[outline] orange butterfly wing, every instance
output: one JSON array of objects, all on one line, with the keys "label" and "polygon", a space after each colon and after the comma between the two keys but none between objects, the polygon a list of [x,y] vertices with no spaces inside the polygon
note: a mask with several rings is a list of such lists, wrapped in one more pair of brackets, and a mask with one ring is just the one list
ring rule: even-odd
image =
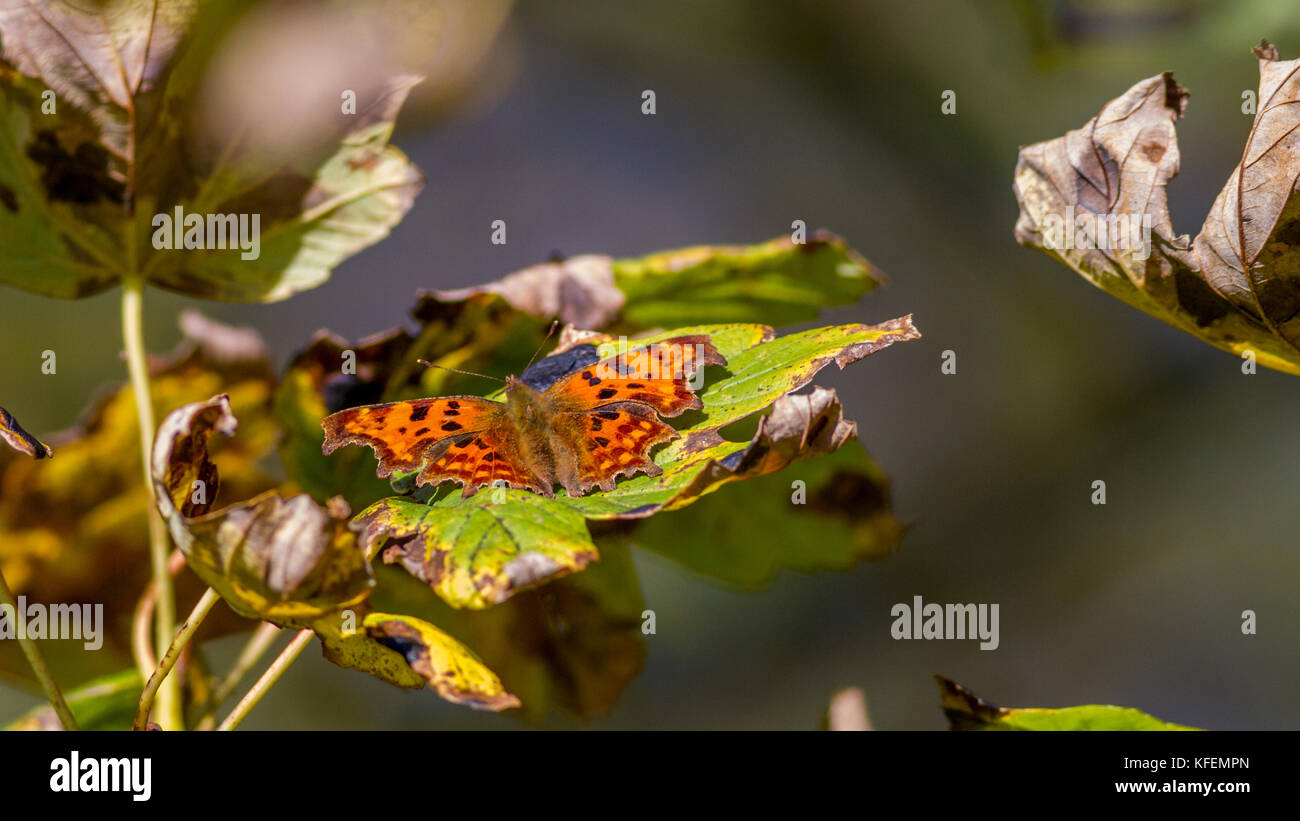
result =
[{"label": "orange butterfly wing", "polygon": [[370,445],[378,459],[377,476],[418,471],[416,485],[435,485],[448,480],[462,484],[465,498],[474,495],[480,487],[498,483],[551,496],[556,476],[571,495],[580,495],[595,486],[612,491],[616,478],[642,472],[654,476],[663,472],[649,457],[650,448],[678,434],[656,415],[674,416],[702,406],[689,381],[706,364],[726,364],[707,335],[677,337],[630,350],[564,377],[544,393],[544,420],[517,431],[507,404],[471,396],[440,397],[357,407],[334,413],[321,422],[326,434],[322,449],[325,455],[346,444]]},{"label": "orange butterfly wing", "polygon": [[554,436],[558,478],[571,496],[580,496],[596,485],[606,491],[614,490],[616,478],[643,472],[650,476],[661,475],[662,469],[649,458],[649,451],[655,444],[674,438],[678,435],[673,428],[660,420],[652,409],[641,404],[628,402],[581,413],[560,413],[553,418],[551,425]]},{"label": "orange butterfly wing", "polygon": [[692,335],[671,338],[645,346],[632,346],[626,353],[610,357],[565,378],[546,392],[561,410],[591,409],[621,402],[636,402],[648,405],[664,416],[676,416],[687,410],[702,408],[702,402],[694,393],[690,382],[700,368],[710,364],[725,365],[726,361],[716,349],[707,335]]},{"label": "orange butterfly wing", "polygon": [[321,423],[326,435],[321,449],[326,456],[347,443],[371,446],[378,460],[377,476],[386,477],[394,473],[415,471],[424,464],[428,450],[440,442],[469,433],[480,432],[496,425],[503,415],[505,405],[479,397],[455,396],[403,401],[349,408],[326,417]]},{"label": "orange butterfly wing", "polygon": [[658,414],[671,417],[703,406],[689,382],[703,365],[726,363],[707,335],[677,337],[630,350],[625,354],[611,357],[575,373],[553,386],[547,393],[557,411],[551,421],[557,476],[571,496],[581,495],[593,487],[612,491],[619,476],[631,476],[639,472],[655,477],[663,472],[648,455],[656,444],[677,437],[676,430],[659,419]]},{"label": "orange butterfly wing", "polygon": [[436,443],[426,454],[428,461],[417,477],[417,485],[436,485],[445,481],[454,481],[463,485],[462,497],[467,498],[475,494],[479,488],[500,482],[510,487],[529,490],[553,498],[552,479],[548,470],[534,468],[522,454],[518,434],[511,428],[503,424],[491,427],[479,433],[461,436]]}]

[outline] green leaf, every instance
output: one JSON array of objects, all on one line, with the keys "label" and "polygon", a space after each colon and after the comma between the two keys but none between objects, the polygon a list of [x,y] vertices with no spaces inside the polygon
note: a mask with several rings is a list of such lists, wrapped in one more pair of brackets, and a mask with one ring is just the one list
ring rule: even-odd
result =
[{"label": "green leaf", "polygon": [[688,450],[703,437],[699,435],[718,429],[766,408],[782,395],[803,388],[822,369],[833,362],[842,370],[849,364],[897,342],[920,338],[908,316],[875,325],[846,325],[818,328],[773,339],[745,350],[728,359],[729,377],[710,384],[700,395],[704,405],[699,421],[687,429],[683,439],[668,448],[669,454]]},{"label": "green leaf", "polygon": [[759,322],[787,324],[816,318],[822,306],[852,304],[881,283],[870,264],[833,233],[818,230],[799,245],[786,236],[752,246],[698,246],[627,259],[589,254],[532,266],[483,286],[431,293],[430,298],[450,305],[476,296],[497,295],[521,312],[591,330],[614,328],[628,332],[686,324]]},{"label": "green leaf", "polygon": [[383,545],[381,556],[387,563],[399,563],[411,574],[429,584],[442,599],[457,607],[483,608],[503,601],[516,593],[550,579],[583,569],[598,556],[581,514],[527,491],[497,488],[464,500],[452,496],[430,505],[405,497],[385,498],[359,514],[356,520],[363,528],[361,540],[371,550]]},{"label": "green leaf", "polygon": [[[750,590],[766,585],[780,569],[808,572],[849,569],[860,560],[883,560],[897,549],[904,530],[891,509],[887,479],[860,445],[848,444],[827,455],[791,464],[780,472],[750,479],[744,493],[709,495],[691,505],[637,521],[631,532],[620,522],[618,538],[671,559],[694,571]],[[597,543],[604,553],[606,541],[598,536]]]},{"label": "green leaf", "polygon": [[964,687],[937,674],[935,679],[940,689],[942,707],[954,730],[1017,730],[1040,731],[1064,730],[1119,731],[1184,731],[1196,728],[1164,722],[1135,709],[1104,705],[1091,705],[1054,709],[1030,708],[1009,709],[995,706],[980,699]]},{"label": "green leaf", "polygon": [[1294,137],[1300,118],[1299,60],[1280,61],[1276,50],[1266,42],[1255,49],[1260,71],[1259,105],[1241,162],[1228,179],[1194,241],[1174,233],[1165,188],[1179,170],[1180,153],[1174,126],[1186,107],[1188,94],[1168,72],[1143,80],[1107,105],[1082,128],[1055,139],[1021,148],[1013,182],[1020,209],[1015,236],[1021,244],[1042,249],[1112,295],[1215,346],[1238,355],[1250,353],[1259,364],[1300,375],[1300,277],[1297,266],[1300,199],[1292,185],[1300,171],[1300,150]]},{"label": "green leaf", "polygon": [[[81,730],[101,731],[106,730],[129,730],[134,718],[143,687],[138,671],[132,669],[95,679],[64,694],[65,698]],[[44,705],[33,709],[2,729],[8,730],[62,730],[62,725],[50,706]]]},{"label": "green leaf", "polygon": [[627,299],[621,318],[634,327],[661,327],[691,323],[754,322],[785,324],[814,319],[824,306],[852,304],[881,283],[870,264],[833,233],[817,231],[801,245],[784,236],[755,246],[700,246],[655,254],[646,257],[612,261],[613,281]]},{"label": "green leaf", "polygon": [[[226,47],[249,0],[223,2],[109,0],[91,5],[60,2],[11,8],[0,23],[6,63],[0,74],[0,281],[43,295],[70,298],[99,293],[137,271],[153,284],[195,296],[232,301],[275,301],[320,284],[340,261],[384,237],[409,209],[423,181],[418,171],[388,142],[396,114],[412,82],[396,77],[358,101],[358,114],[328,134],[328,143],[275,154],[245,139],[250,123],[226,118],[215,124],[206,105],[214,78],[208,70],[219,47]],[[182,215],[196,215],[205,230],[200,247],[174,247],[175,230],[164,230],[180,208]],[[234,215],[248,231],[243,244],[220,241],[214,215]],[[266,76],[268,86],[283,78]],[[254,232],[260,241],[254,257]]]},{"label": "green leaf", "polygon": [[540,588],[521,592],[500,605],[484,610],[455,609],[434,597],[422,583],[397,569],[380,567],[374,601],[382,608],[412,613],[441,626],[473,646],[487,664],[500,675],[505,685],[523,701],[523,714],[535,719],[556,711],[585,718],[607,713],[642,668],[647,651],[642,629],[646,606],[634,562],[626,545],[610,542],[602,544],[601,559],[582,572],[560,578]]}]

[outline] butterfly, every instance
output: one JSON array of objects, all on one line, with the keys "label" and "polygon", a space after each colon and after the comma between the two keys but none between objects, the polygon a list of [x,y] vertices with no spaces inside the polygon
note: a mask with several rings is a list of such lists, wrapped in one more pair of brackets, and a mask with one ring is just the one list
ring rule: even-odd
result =
[{"label": "butterfly", "polygon": [[[660,475],[663,470],[648,457],[652,447],[679,435],[659,417],[673,417],[704,405],[692,388],[693,379],[702,366],[727,364],[707,335],[686,335],[640,346],[602,360],[576,366],[544,388],[525,371],[524,378],[507,377],[503,402],[476,396],[449,396],[362,406],[339,411],[321,420],[325,433],[322,451],[327,455],[345,444],[370,445],[378,460],[377,476],[418,471],[416,486],[458,482],[466,499],[483,487],[502,485],[553,497],[556,481],[572,496],[582,496],[594,487],[610,492],[619,476]],[[534,368],[560,358],[548,357]]]}]

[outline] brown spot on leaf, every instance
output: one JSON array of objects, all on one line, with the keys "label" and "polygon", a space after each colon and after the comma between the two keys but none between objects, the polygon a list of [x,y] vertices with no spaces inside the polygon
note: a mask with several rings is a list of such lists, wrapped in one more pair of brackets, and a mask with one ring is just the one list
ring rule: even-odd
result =
[{"label": "brown spot on leaf", "polygon": [[120,204],[124,202],[125,185],[111,176],[108,165],[110,155],[103,146],[88,142],[82,143],[70,154],[52,131],[44,130],[37,133],[27,148],[27,156],[41,168],[40,182],[51,200],[84,204],[91,204],[105,200]]}]

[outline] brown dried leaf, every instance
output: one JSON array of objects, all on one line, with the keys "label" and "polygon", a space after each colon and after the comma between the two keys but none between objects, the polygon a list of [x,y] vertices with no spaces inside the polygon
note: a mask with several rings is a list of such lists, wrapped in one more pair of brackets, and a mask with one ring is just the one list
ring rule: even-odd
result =
[{"label": "brown dried leaf", "polygon": [[162,421],[154,444],[152,470],[158,505],[174,541],[186,557],[189,566],[241,615],[299,628],[340,610],[357,605],[368,597],[373,581],[369,566],[348,523],[350,511],[343,501],[323,509],[304,493],[286,500],[275,491],[208,513],[218,480],[215,464],[208,458],[207,441],[214,431],[232,437],[237,423],[227,396],[221,395],[209,400],[180,407]]},{"label": "brown dried leaf", "polygon": [[455,302],[464,300],[475,294],[494,293],[503,297],[516,309],[538,317],[552,318],[583,328],[601,328],[611,323],[618,315],[625,301],[624,293],[615,285],[612,258],[600,255],[582,255],[559,262],[544,263],[521,270],[485,286],[455,290],[434,291],[431,295],[440,301]]},{"label": "brown dried leaf", "polygon": [[1300,197],[1294,193],[1300,170],[1300,60],[1281,62],[1275,49],[1265,41],[1255,51],[1261,71],[1259,106],[1241,161],[1222,190],[1195,241],[1173,234],[1164,188],[1180,167],[1174,122],[1183,115],[1188,95],[1168,72],[1142,81],[1108,104],[1079,131],[1021,149],[1015,175],[1015,190],[1021,209],[1015,232],[1019,243],[1041,249],[1071,266],[1099,287],[1150,314],[1229,352],[1254,352],[1261,364],[1300,375]]}]

